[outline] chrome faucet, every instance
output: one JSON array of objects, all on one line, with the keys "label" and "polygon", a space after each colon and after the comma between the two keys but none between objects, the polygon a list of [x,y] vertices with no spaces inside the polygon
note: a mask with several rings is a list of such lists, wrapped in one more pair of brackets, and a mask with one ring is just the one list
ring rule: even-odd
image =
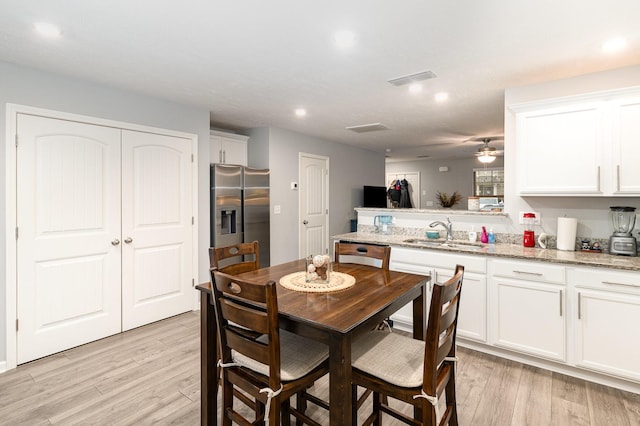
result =
[{"label": "chrome faucet", "polygon": [[453,240],[452,222],[450,221],[449,217],[447,217],[447,221],[446,223],[442,221],[436,221],[432,222],[429,226],[432,228],[438,225],[442,225],[445,228],[446,232],[446,238],[447,242],[449,242]]}]

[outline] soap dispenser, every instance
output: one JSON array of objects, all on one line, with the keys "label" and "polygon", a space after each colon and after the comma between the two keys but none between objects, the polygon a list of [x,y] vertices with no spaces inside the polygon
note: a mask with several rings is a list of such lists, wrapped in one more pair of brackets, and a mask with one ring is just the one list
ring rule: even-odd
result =
[{"label": "soap dispenser", "polygon": [[469,231],[468,236],[470,242],[476,242],[477,238],[477,234],[475,231],[473,226],[471,226],[471,230]]},{"label": "soap dispenser", "polygon": [[491,229],[490,227],[488,235],[488,243],[491,244],[495,244],[495,234],[492,227]]},{"label": "soap dispenser", "polygon": [[488,235],[485,227],[483,226],[482,225],[481,242],[484,243],[488,243]]}]

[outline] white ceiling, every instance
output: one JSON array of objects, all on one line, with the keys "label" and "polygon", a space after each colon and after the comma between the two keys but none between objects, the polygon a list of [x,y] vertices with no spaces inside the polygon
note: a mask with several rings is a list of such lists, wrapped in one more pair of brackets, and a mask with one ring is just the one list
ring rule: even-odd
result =
[{"label": "white ceiling", "polygon": [[[182,0],[120,0],[98,1],[76,0],[0,0],[0,59],[208,109],[214,126],[238,130],[264,126],[273,126],[382,152],[389,148],[392,159],[428,155],[437,158],[472,154],[482,143],[460,143],[470,137],[503,134],[503,93],[508,88],[631,65],[640,64],[640,0],[540,0],[536,1],[514,0],[347,0]],[[424,82],[424,90],[418,95],[409,95],[407,88],[390,85],[388,79],[431,69],[438,77]],[[32,30],[36,21],[54,22],[64,33],[60,39],[43,39]],[[616,55],[601,53],[601,43],[617,35],[627,37],[628,48]],[[351,49],[340,49],[333,44],[333,32],[347,28],[356,33],[356,43]],[[371,133],[353,133],[344,127],[381,122],[390,129]],[[433,94],[440,91],[449,92],[449,101],[435,103]],[[296,118],[292,111],[300,106],[309,110],[306,118]]]}]

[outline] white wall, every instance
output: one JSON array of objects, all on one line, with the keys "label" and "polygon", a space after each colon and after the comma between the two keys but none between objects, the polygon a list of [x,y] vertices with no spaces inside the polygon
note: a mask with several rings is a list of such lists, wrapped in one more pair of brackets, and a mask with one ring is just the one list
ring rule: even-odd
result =
[{"label": "white wall", "polygon": [[[12,207],[5,205],[6,119],[6,104],[11,103],[97,117],[101,118],[186,132],[198,135],[199,174],[198,213],[200,220],[199,232],[207,238],[201,238],[199,245],[200,282],[208,280],[208,258],[207,253],[209,229],[208,221],[209,207],[208,185],[209,177],[209,110],[186,106],[147,96],[114,89],[106,86],[44,72],[0,61],[0,140],[2,144],[0,151],[0,163],[3,170],[0,174],[0,222],[4,224],[6,220],[6,209]],[[6,300],[6,284],[4,274],[0,274],[0,364],[6,359]],[[5,245],[7,236],[3,233],[0,237],[0,270],[5,271]]]},{"label": "white wall", "polygon": [[[509,109],[510,105],[526,102],[634,86],[640,86],[640,66],[633,66],[610,71],[590,74],[561,80],[505,90],[505,210],[513,220],[517,216],[519,211],[537,211],[541,213],[541,229],[554,235],[557,230],[557,216],[578,217],[578,236],[605,238],[612,233],[608,217],[609,207],[615,205],[627,205],[640,209],[640,197],[605,198],[601,197],[520,197],[516,192],[516,157],[515,134],[515,116]],[[636,229],[640,226],[637,222]]]},{"label": "white wall", "polygon": [[[465,159],[419,160],[403,162],[386,162],[386,173],[420,172],[420,185],[421,189],[420,206],[414,206],[424,209],[440,208],[436,201],[435,192],[439,191],[451,194],[455,191],[462,195],[463,200],[451,209],[467,210],[467,197],[473,196],[473,169],[482,168],[482,164],[474,158],[463,158]],[[502,157],[498,157],[489,167],[502,167],[503,163]],[[443,166],[448,167],[448,172],[442,172],[438,170]],[[427,201],[434,201],[432,206],[427,206]]]},{"label": "white wall", "polygon": [[384,154],[357,148],[277,128],[270,128],[269,133],[269,158],[271,181],[271,212],[274,205],[281,205],[281,215],[271,215],[271,263],[275,264],[297,259],[299,239],[298,226],[298,191],[290,189],[290,182],[298,182],[298,156],[300,152],[326,156],[330,158],[330,213],[329,236],[349,232],[350,220],[356,218],[355,207],[362,205],[362,186],[367,185],[384,185]]}]

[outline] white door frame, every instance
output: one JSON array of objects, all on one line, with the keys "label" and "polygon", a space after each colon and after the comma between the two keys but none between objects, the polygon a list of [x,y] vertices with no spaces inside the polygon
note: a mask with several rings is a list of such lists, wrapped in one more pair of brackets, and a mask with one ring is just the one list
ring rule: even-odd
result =
[{"label": "white door frame", "polygon": [[[16,127],[17,115],[21,113],[43,116],[52,118],[151,133],[155,133],[191,139],[193,156],[192,167],[192,183],[193,187],[192,208],[193,219],[192,236],[193,255],[192,264],[193,282],[195,287],[198,270],[198,208],[198,178],[197,156],[198,136],[193,134],[87,116],[15,104],[8,103],[6,108],[5,197],[5,233],[6,237],[5,246],[5,281],[6,321],[5,362],[0,360],[0,373],[6,370],[14,369],[17,365],[17,332],[16,328],[17,316],[17,272],[16,268],[17,256],[16,238],[10,236],[15,236],[17,227],[16,195],[16,174],[17,148],[15,143],[17,131]],[[194,310],[198,309],[197,297],[194,297]]]},{"label": "white door frame", "polygon": [[[300,182],[300,168],[302,157],[308,157],[325,161],[326,167],[328,173],[325,176],[325,183],[326,187],[325,196],[325,200],[327,212],[325,222],[326,233],[325,237],[326,239],[325,243],[331,252],[331,247],[329,244],[329,210],[330,212],[329,198],[330,188],[329,190],[330,179],[330,157],[307,153],[299,152],[298,172],[298,182]],[[301,231],[302,221],[300,205],[302,196],[298,193],[298,249],[299,253],[298,257],[301,258],[307,255],[303,253],[302,240],[302,233]]]}]

